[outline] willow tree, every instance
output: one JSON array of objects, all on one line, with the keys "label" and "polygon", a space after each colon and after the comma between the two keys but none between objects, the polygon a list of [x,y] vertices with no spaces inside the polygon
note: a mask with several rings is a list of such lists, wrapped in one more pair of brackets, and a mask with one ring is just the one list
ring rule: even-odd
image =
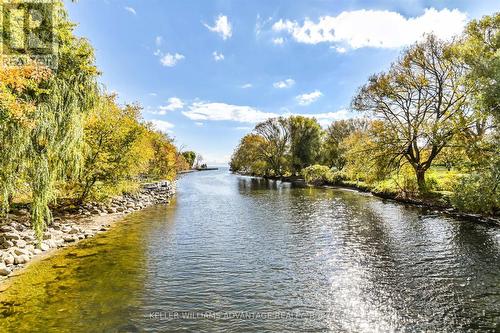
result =
[{"label": "willow tree", "polygon": [[274,176],[282,176],[288,169],[289,160],[288,158],[290,142],[290,130],[287,118],[279,117],[277,118],[271,118],[256,125],[254,131],[264,139],[264,144],[259,146],[261,159],[267,162]]},{"label": "willow tree", "polygon": [[[88,42],[73,35],[73,24],[68,21],[62,2],[57,1],[51,11],[42,11],[42,15],[53,15],[52,10],[57,10],[57,15],[53,16],[53,33],[58,45],[57,55],[59,62],[57,69],[50,70],[40,64],[28,64],[12,69],[2,69],[6,77],[10,71],[19,71],[18,79],[0,84],[0,89],[4,95],[8,95],[8,99],[0,104],[2,117],[1,140],[2,149],[0,167],[0,186],[2,190],[3,206],[8,208],[9,198],[17,191],[22,180],[28,183],[32,198],[31,209],[31,220],[36,236],[40,241],[45,227],[51,220],[49,205],[56,197],[55,187],[57,182],[73,176],[80,170],[82,160],[83,116],[92,107],[98,93],[96,81],[97,71],[94,65],[93,49]],[[28,66],[33,66],[34,70],[30,70]]]},{"label": "willow tree", "polygon": [[320,154],[321,142],[323,131],[316,119],[302,116],[292,116],[288,118],[290,137],[290,154],[292,173],[299,173],[304,168],[314,164],[319,160]]},{"label": "willow tree", "polygon": [[246,135],[241,139],[239,144],[231,156],[230,167],[232,171],[241,173],[261,176],[266,174],[268,167],[266,161],[261,159],[261,154],[263,147],[266,143],[263,137],[259,135],[251,133]]},{"label": "willow tree", "polygon": [[474,88],[464,84],[464,76],[466,72],[466,66],[449,52],[450,45],[429,34],[425,40],[410,47],[399,60],[392,64],[388,72],[371,76],[368,83],[359,90],[352,103],[354,109],[372,113],[375,117],[384,120],[388,135],[384,139],[379,147],[395,160],[406,160],[414,169],[419,190],[426,191],[425,174],[441,151],[456,134],[474,123],[474,113],[469,106],[469,97]]}]

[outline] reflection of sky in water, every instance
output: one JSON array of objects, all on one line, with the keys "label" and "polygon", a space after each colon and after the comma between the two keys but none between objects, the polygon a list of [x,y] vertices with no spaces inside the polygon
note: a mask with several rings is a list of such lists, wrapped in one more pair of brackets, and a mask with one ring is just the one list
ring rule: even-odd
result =
[{"label": "reflection of sky in water", "polygon": [[[36,265],[26,273],[35,289],[63,290],[70,298],[58,298],[60,305],[45,304],[45,299],[35,293],[34,311],[45,312],[42,318],[21,315],[23,304],[16,305],[7,322],[12,327],[21,320],[32,324],[53,323],[64,315],[77,323],[82,321],[73,311],[59,312],[59,307],[84,309],[91,326],[97,329],[134,328],[141,330],[181,329],[195,331],[248,331],[321,330],[366,332],[396,330],[462,331],[492,328],[499,315],[499,229],[425,214],[422,210],[388,202],[355,192],[295,187],[287,183],[230,175],[222,170],[218,172],[201,172],[184,176],[179,182],[178,198],[166,209],[161,207],[134,214],[129,222],[116,227],[108,236],[88,243],[102,242],[104,251],[92,257],[78,258],[79,254],[95,248],[69,250],[77,257],[63,257],[71,276],[53,280],[48,288],[34,273]],[[144,318],[152,311],[228,311],[313,313],[320,318],[256,319],[198,319],[161,321]],[[0,294],[0,300],[14,298],[13,294],[26,287],[15,284],[7,295]],[[106,312],[92,304],[103,299],[106,306]],[[41,278],[54,277],[53,270],[48,269]],[[116,316],[121,310],[128,314],[126,319]],[[99,289],[88,288],[93,282]],[[61,327],[70,320],[61,320]]]}]

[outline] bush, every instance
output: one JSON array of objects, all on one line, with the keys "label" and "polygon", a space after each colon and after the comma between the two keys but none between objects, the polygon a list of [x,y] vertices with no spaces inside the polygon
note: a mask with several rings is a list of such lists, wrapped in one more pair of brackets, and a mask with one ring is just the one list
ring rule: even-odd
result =
[{"label": "bush", "polygon": [[477,173],[461,178],[459,182],[455,185],[451,200],[452,205],[460,210],[474,213],[493,214],[500,209],[500,191],[496,183],[491,174],[482,174]]},{"label": "bush", "polygon": [[309,184],[317,185],[321,185],[329,183],[330,184],[338,184],[345,180],[346,178],[344,173],[340,171],[333,171],[326,166],[320,165],[312,165],[302,170],[302,173],[306,182]]}]

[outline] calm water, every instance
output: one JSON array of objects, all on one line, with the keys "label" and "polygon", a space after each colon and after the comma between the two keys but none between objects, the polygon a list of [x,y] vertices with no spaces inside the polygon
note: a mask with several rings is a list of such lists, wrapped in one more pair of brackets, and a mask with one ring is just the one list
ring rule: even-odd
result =
[{"label": "calm water", "polygon": [[170,205],[151,208],[128,216],[109,232],[33,265],[0,295],[0,332],[171,332],[231,331],[246,332],[285,331],[384,332],[389,331],[470,332],[499,330],[500,324],[500,229],[428,214],[424,211],[353,192],[323,189],[293,188],[287,184],[234,176],[222,170],[217,172],[200,172],[185,176],[178,182],[178,196]]}]

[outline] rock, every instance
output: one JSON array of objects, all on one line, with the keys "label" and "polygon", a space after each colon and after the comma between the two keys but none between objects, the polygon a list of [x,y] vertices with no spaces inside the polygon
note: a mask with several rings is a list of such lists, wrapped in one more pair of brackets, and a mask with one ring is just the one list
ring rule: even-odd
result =
[{"label": "rock", "polygon": [[27,244],[26,241],[25,241],[21,239],[13,241],[15,242],[15,243],[18,248],[25,248]]},{"label": "rock", "polygon": [[13,258],[15,257],[10,254],[6,254],[5,256],[4,254],[3,260],[6,265],[10,265],[14,264],[15,259]]},{"label": "rock", "polygon": [[3,225],[1,226],[0,227],[0,232],[3,232],[4,233],[13,231],[13,228],[11,226],[7,225]]},{"label": "rock", "polygon": [[64,236],[63,238],[64,242],[76,242],[78,239],[78,237],[76,236]]},{"label": "rock", "polygon": [[14,243],[11,241],[7,240],[5,241],[0,245],[2,245],[1,247],[5,249],[6,249],[10,248],[14,246]]},{"label": "rock", "polygon": [[45,244],[49,246],[51,248],[57,248],[57,244],[55,240],[51,239],[47,240],[42,244]]},{"label": "rock", "polygon": [[50,248],[50,246],[44,242],[43,241],[40,245],[40,250],[44,251],[48,251]]},{"label": "rock", "polygon": [[7,268],[5,264],[0,262],[0,276],[6,276],[10,274],[11,272],[12,271],[8,268]]},{"label": "rock", "polygon": [[36,255],[38,255],[42,253],[42,250],[38,249],[34,249],[33,253]]},{"label": "rock", "polygon": [[46,233],[43,235],[43,239],[46,240],[54,238],[52,237],[54,236],[50,233]]},{"label": "rock", "polygon": [[78,234],[80,232],[79,228],[75,227],[73,227],[67,232],[70,234]]},{"label": "rock", "polygon": [[14,259],[14,264],[18,265],[20,264],[24,264],[28,262],[29,262],[30,259],[28,255],[24,255],[23,253],[23,255],[15,256]]},{"label": "rock", "polygon": [[24,234],[23,239],[26,241],[30,242],[35,241],[35,237],[31,235],[25,235]]},{"label": "rock", "polygon": [[18,256],[25,255],[29,257],[30,253],[29,251],[25,249],[15,248],[13,250],[14,254]]},{"label": "rock", "polygon": [[10,240],[19,240],[20,238],[19,234],[12,232],[8,232],[4,234],[5,239]]}]

